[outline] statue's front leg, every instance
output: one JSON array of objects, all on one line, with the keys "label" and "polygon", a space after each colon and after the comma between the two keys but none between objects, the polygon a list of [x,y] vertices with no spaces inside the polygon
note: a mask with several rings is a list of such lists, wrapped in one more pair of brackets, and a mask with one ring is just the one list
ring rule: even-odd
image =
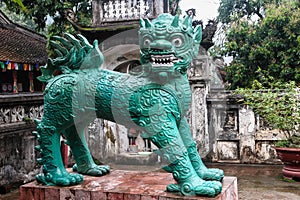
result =
[{"label": "statue's front leg", "polygon": [[188,152],[180,136],[175,120],[166,120],[168,121],[157,122],[161,124],[151,124],[151,126],[156,127],[160,127],[156,134],[150,137],[152,142],[160,149],[160,153],[163,157],[169,164],[168,168],[168,172],[172,173],[174,178],[177,182],[177,184],[171,184],[167,186],[167,191],[172,192],[180,192],[184,195],[193,195],[210,196],[212,197],[220,193],[222,188],[222,184],[217,181],[206,181],[200,178],[197,174],[193,167],[188,155]]},{"label": "statue's front leg", "polygon": [[37,175],[36,180],[41,183],[47,185],[55,185],[66,186],[80,184],[83,180],[83,176],[79,174],[68,173],[63,164],[60,149],[60,137],[59,130],[55,127],[50,125],[46,125],[39,121],[37,121],[38,127],[37,125],[37,130],[33,132],[37,137],[39,144],[36,148],[40,152],[41,158],[37,159],[38,163],[43,165],[43,173]]},{"label": "statue's front leg", "polygon": [[189,125],[187,122],[186,118],[182,118],[182,119],[179,126],[179,131],[184,144],[186,146],[188,154],[189,157],[193,166],[199,177],[205,180],[215,180],[220,181],[224,178],[224,174],[223,170],[218,169],[214,168],[207,168],[202,161],[200,156],[197,150],[195,141],[193,140]]},{"label": "statue's front leg", "polygon": [[108,174],[110,171],[110,167],[106,165],[99,165],[95,164],[87,145],[84,132],[84,128],[80,126],[75,127],[75,125],[74,125],[64,131],[64,135],[67,140],[68,144],[71,148],[72,153],[76,162],[76,163],[73,167],[73,171],[75,171],[81,174],[83,174],[93,176],[102,176]]}]

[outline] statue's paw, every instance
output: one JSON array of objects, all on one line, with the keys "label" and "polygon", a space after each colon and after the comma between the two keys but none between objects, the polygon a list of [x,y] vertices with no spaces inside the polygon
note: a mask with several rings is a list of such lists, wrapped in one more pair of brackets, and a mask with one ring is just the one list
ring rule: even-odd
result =
[{"label": "statue's paw", "polygon": [[36,180],[40,183],[44,184],[45,185],[49,185],[67,186],[76,185],[81,183],[82,181],[83,183],[83,176],[79,174],[71,174],[66,172],[64,173],[51,173],[47,172],[46,174],[41,173],[36,176]]},{"label": "statue's paw", "polygon": [[92,176],[102,176],[108,174],[110,171],[110,167],[107,165],[95,165],[92,167],[81,169],[79,170],[76,164],[73,167],[73,171],[77,171],[79,173]]},{"label": "statue's paw", "polygon": [[209,180],[222,181],[224,177],[224,171],[220,169],[214,168],[209,168],[211,169],[206,169],[198,170],[197,174],[198,174],[199,177],[205,180]]},{"label": "statue's paw", "polygon": [[167,186],[167,191],[170,192],[179,192],[184,195],[186,196],[195,195],[200,196],[204,196],[213,197],[219,194],[222,190],[222,185],[220,182],[216,181],[206,181],[200,180],[202,181],[197,181],[193,180],[192,182],[186,182],[179,184],[171,184]]},{"label": "statue's paw", "polygon": [[[110,167],[106,165],[95,165],[95,166],[86,170],[83,174],[94,176],[102,176],[108,174],[110,171]],[[79,173],[81,173],[80,171]]]}]

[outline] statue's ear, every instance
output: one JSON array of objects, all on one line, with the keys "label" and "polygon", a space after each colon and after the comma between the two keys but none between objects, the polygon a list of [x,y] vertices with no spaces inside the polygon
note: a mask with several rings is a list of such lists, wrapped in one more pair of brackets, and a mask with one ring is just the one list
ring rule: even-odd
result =
[{"label": "statue's ear", "polygon": [[202,29],[200,25],[197,25],[195,29],[194,30],[194,31],[193,35],[194,33],[193,37],[195,42],[200,44],[200,43],[202,39]]}]

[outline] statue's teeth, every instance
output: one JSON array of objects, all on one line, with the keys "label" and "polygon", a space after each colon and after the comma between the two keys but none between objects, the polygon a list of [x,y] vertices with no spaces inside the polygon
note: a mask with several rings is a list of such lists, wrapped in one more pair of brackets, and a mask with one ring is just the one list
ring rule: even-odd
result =
[{"label": "statue's teeth", "polygon": [[173,66],[174,63],[178,61],[178,57],[177,59],[173,54],[168,54],[170,55],[151,55],[150,61],[151,59],[152,64],[158,66],[158,65]]}]

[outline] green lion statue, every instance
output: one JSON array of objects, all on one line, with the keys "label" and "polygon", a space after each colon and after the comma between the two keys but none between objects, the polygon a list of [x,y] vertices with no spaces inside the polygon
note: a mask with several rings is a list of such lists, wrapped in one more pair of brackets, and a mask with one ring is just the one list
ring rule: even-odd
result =
[{"label": "green lion statue", "polygon": [[[164,169],[172,174],[177,183],[168,185],[167,192],[178,192],[184,195],[214,196],[220,193],[222,188],[223,171],[218,169],[208,169],[203,163],[198,153],[185,116],[191,102],[191,92],[186,72],[193,58],[197,55],[202,37],[202,31],[200,26],[193,28],[191,17],[186,17],[182,20],[169,14],[162,14],[151,22],[147,19],[141,19],[139,34],[141,66],[127,74],[101,69],[104,57],[98,48],[97,40],[92,45],[82,36],[78,34],[77,38],[66,33],[64,37],[54,37],[55,41],[50,42],[55,46],[58,57],[54,59],[49,59],[48,63],[42,70],[43,75],[38,79],[47,83],[44,93],[44,113],[41,120],[36,120],[37,130],[33,133],[37,136],[39,144],[36,149],[40,151],[41,158],[36,161],[43,166],[43,172],[36,177],[38,182],[48,185],[66,186],[80,184],[83,180],[82,174],[94,176],[102,176],[110,172],[109,166],[95,164],[88,148],[84,134],[84,128],[97,117],[116,122],[141,131],[142,137],[150,139],[159,149],[156,153],[162,156],[169,164]],[[73,169],[79,173],[70,173],[64,168],[60,151],[60,135],[63,135],[71,149],[76,163]],[[54,76],[58,71],[62,72],[58,75]]]}]

